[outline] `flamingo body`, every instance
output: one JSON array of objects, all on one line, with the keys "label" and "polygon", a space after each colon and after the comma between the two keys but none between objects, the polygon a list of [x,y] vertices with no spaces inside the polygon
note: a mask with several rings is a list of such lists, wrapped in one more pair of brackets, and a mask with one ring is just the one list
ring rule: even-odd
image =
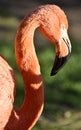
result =
[{"label": "flamingo body", "polygon": [[22,105],[18,110],[14,110],[13,106],[14,104],[14,98],[16,86],[15,76],[13,70],[3,57],[0,56],[0,130],[31,130],[31,129],[35,124],[39,118],[42,112],[44,103],[44,93],[42,77],[38,60],[35,51],[33,43],[34,31],[35,33],[36,28],[39,28],[42,33],[52,42],[55,44],[56,48],[56,58],[52,71],[52,75],[57,73],[59,69],[64,64],[66,59],[71,51],[71,47],[69,39],[67,34],[68,24],[66,16],[64,13],[58,6],[54,5],[45,5],[37,8],[32,12],[24,18],[19,27],[16,35],[15,44],[15,51],[17,63],[24,82],[25,91],[25,95],[24,100]]}]

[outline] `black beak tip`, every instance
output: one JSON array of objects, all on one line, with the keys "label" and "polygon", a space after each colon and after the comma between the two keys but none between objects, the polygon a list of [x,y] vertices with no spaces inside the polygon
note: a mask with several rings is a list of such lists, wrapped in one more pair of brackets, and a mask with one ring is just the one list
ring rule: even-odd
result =
[{"label": "black beak tip", "polygon": [[52,70],[50,76],[53,76],[57,74],[57,72]]},{"label": "black beak tip", "polygon": [[64,65],[68,60],[70,56],[70,54],[67,55],[67,56],[59,58],[60,57],[56,56],[54,64],[50,75],[53,76],[57,74],[57,73]]}]

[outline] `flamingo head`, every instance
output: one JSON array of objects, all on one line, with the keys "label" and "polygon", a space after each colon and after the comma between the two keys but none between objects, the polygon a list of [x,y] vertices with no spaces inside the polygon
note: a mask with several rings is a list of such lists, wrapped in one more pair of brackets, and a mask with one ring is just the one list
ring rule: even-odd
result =
[{"label": "flamingo head", "polygon": [[56,44],[56,55],[53,66],[51,73],[51,76],[55,75],[63,66],[68,60],[70,56],[71,52],[71,45],[68,35],[67,30],[64,24],[62,24],[60,30],[60,36],[58,42]]},{"label": "flamingo head", "polygon": [[63,66],[68,60],[70,56],[71,52],[71,45],[68,35],[67,31],[68,29],[68,22],[65,14],[63,10],[61,10],[58,6],[54,5],[47,5],[48,8],[49,6],[49,10],[46,10],[46,16],[43,17],[47,19],[44,19],[42,22],[42,27],[41,25],[40,29],[47,38],[55,44],[56,52],[56,56],[55,58],[53,67],[51,72],[51,76],[55,75]]}]

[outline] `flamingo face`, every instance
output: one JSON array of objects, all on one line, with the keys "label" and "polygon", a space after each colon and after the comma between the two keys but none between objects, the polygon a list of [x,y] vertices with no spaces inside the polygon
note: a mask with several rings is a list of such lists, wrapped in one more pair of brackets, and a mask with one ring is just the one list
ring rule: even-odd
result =
[{"label": "flamingo face", "polygon": [[68,35],[67,30],[64,25],[63,23],[61,26],[60,32],[60,36],[59,41],[56,45],[56,55],[53,67],[51,72],[51,76],[55,75],[63,66],[68,60],[70,56],[71,52],[71,45]]}]

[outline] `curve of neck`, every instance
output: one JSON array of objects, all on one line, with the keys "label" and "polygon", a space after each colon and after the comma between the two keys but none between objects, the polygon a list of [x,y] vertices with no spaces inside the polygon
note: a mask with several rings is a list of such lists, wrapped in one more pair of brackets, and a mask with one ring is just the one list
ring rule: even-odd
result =
[{"label": "curve of neck", "polygon": [[19,109],[15,111],[15,110],[12,111],[10,119],[6,127],[6,130],[10,128],[10,129],[15,130],[30,130],[34,125],[40,116],[43,109],[44,99],[43,85],[42,78],[40,71],[39,63],[38,62],[35,51],[33,43],[33,38],[35,29],[39,26],[38,23],[35,18],[33,21],[33,15],[31,18],[27,17],[24,19],[19,27],[16,37],[15,44],[16,58],[18,66],[23,78],[24,82],[25,92],[25,96],[23,104],[20,109]]}]

